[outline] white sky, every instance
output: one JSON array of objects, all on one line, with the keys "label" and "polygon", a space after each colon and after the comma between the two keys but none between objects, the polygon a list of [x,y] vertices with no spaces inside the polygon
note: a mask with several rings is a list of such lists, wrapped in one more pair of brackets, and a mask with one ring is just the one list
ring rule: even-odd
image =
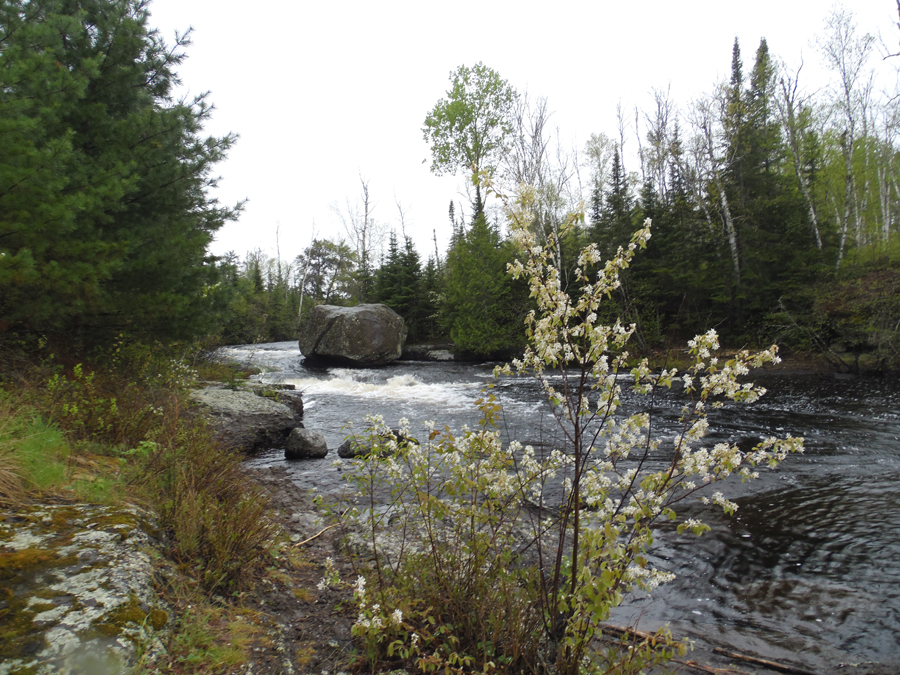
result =
[{"label": "white sky", "polygon": [[[216,109],[206,131],[216,136],[233,130],[241,137],[217,172],[223,177],[216,195],[225,205],[249,199],[241,218],[220,230],[212,251],[244,253],[258,247],[275,256],[276,228],[280,223],[280,257],[290,260],[308,244],[312,236],[339,238],[342,226],[330,207],[360,198],[359,174],[368,179],[377,220],[399,228],[396,200],[407,210],[407,233],[413,236],[423,260],[434,250],[431,231],[436,230],[442,254],[451,231],[447,213],[450,199],[459,200],[463,176],[437,178],[429,172],[430,152],[420,132],[424,118],[449,87],[449,73],[459,66],[481,61],[531,97],[545,96],[564,143],[581,149],[592,132],[616,136],[615,110],[619,100],[633,121],[634,107],[650,110],[650,90],[671,87],[672,98],[681,108],[729,75],[733,38],[740,39],[745,74],[749,73],[760,38],[766,37],[771,55],[793,65],[805,60],[801,81],[810,92],[824,83],[812,37],[823,32],[823,21],[833,5],[829,0],[656,0],[572,2],[461,0],[446,2],[263,0],[254,4],[236,0],[152,0],[150,22],[170,43],[176,31],[194,27],[193,43],[179,72],[185,93],[209,92]],[[896,0],[854,0],[845,4],[855,13],[860,32],[880,33],[891,46],[899,42]],[[626,153],[637,148],[633,133],[626,140]]]}]

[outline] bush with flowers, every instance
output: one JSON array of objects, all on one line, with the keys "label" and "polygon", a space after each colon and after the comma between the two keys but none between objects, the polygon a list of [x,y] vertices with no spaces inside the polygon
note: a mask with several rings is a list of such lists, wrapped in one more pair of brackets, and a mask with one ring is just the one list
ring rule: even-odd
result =
[{"label": "bush with flowers", "polygon": [[[489,388],[477,403],[483,415],[479,429],[465,429],[459,435],[433,424],[427,439],[414,441],[404,420],[398,435],[374,417],[364,433],[372,450],[352,477],[365,499],[344,517],[349,531],[361,532],[360,569],[354,592],[360,613],[353,631],[365,641],[367,658],[373,668],[394,661],[428,672],[636,673],[685,651],[687,643],[674,641],[666,630],[626,644],[604,641],[603,624],[630,592],[649,592],[673,576],[652,566],[647,557],[656,523],[679,518],[675,508],[689,498],[715,503],[730,514],[737,506],[712,486],[734,475],[752,481],[760,464],[775,466],[791,452],[802,451],[802,438],[768,438],[746,453],[731,443],[706,444],[707,412],[728,402],[753,403],[766,390],[739,380],[752,369],[778,360],[776,347],[754,354],[744,351],[723,362],[714,355],[719,343],[713,330],[689,342],[692,364],[683,374],[672,369],[653,374],[645,360],[628,369],[626,346],[635,326],[598,323],[597,310],[619,285],[619,274],[651,237],[649,220],[616,255],[603,263],[594,244],[580,252],[571,289],[562,287],[557,264],[558,242],[578,218],[540,244],[532,229],[534,193],[525,187],[514,200],[504,200],[510,232],[523,254],[509,272],[528,281],[536,307],[527,318],[528,346],[522,358],[496,371],[496,376],[531,375],[541,384],[562,440],[561,448],[541,454],[514,441],[504,446],[497,428],[502,410]],[[655,393],[679,380],[686,394],[676,437],[659,438],[651,415]],[[627,415],[620,411],[622,390],[627,386],[646,398],[645,411]],[[679,521],[677,530],[702,534],[709,527],[695,518]],[[562,498],[550,500],[551,486]]]}]

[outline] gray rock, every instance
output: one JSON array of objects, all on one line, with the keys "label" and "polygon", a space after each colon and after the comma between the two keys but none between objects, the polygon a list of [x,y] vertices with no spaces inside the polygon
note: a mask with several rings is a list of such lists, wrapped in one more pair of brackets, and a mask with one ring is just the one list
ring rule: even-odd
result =
[{"label": "gray rock", "polygon": [[286,442],[285,451],[285,459],[289,460],[304,459],[317,459],[324,458],[328,451],[325,437],[321,433],[301,428],[295,428],[291,432]]},{"label": "gray rock", "polygon": [[210,415],[213,426],[222,440],[227,446],[246,452],[251,452],[262,448],[282,446],[292,430],[298,426],[298,420],[293,410],[285,405],[248,391],[232,390],[215,387],[192,391],[191,398],[204,406]]},{"label": "gray rock", "polygon": [[453,352],[454,347],[452,343],[438,343],[434,344],[404,345],[403,351],[400,360],[409,361],[442,362],[446,362],[458,360],[456,356]]},{"label": "gray rock", "polygon": [[134,507],[112,507],[83,504],[25,506],[14,510],[0,510],[0,551],[15,564],[7,567],[3,595],[4,621],[16,631],[3,647],[7,650],[0,662],[0,673],[92,673],[114,675],[133,672],[140,664],[163,654],[170,629],[170,609],[154,591],[154,569],[149,552],[156,544],[147,532],[156,529],[149,514]]},{"label": "gray rock", "polygon": [[[350,437],[341,444],[338,449],[338,455],[342,458],[354,458],[368,455],[372,450],[374,444],[367,439],[356,437]],[[392,429],[391,431],[399,442],[410,441],[417,443],[417,439],[404,437],[401,433],[399,429]],[[390,440],[390,436],[384,435],[376,438],[382,439],[386,442]]]},{"label": "gray rock", "polygon": [[353,307],[344,307],[325,305],[317,306],[304,315],[299,331],[299,347],[304,356],[313,363],[359,366],[367,367],[385,365],[399,358],[407,335],[407,330],[402,318],[386,305],[376,304],[366,304]]}]

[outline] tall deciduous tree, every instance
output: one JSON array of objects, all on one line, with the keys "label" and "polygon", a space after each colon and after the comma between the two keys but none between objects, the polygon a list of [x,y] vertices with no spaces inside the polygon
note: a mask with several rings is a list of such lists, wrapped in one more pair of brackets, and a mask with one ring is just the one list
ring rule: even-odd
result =
[{"label": "tall deciduous tree", "polygon": [[[515,89],[495,71],[480,62],[471,67],[462,65],[450,74],[451,87],[446,93],[446,99],[440,99],[426,117],[423,128],[424,139],[431,145],[432,157],[431,169],[436,175],[454,174],[461,169],[474,175],[482,171],[493,172],[513,130],[512,114],[517,97]],[[474,184],[473,219],[481,215],[484,207],[480,183],[476,180]]]}]

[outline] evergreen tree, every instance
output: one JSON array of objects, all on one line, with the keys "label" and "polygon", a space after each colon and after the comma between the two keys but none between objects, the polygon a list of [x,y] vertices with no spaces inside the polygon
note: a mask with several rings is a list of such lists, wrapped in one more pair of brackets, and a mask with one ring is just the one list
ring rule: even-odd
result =
[{"label": "evergreen tree", "polygon": [[434,340],[442,336],[439,318],[439,302],[443,285],[443,275],[434,256],[429,256],[425,266],[422,271],[421,282],[422,295],[421,322],[421,338],[427,340]]},{"label": "evergreen tree", "polygon": [[598,220],[592,223],[591,239],[598,244],[605,258],[611,257],[620,245],[623,245],[629,241],[634,228],[632,209],[633,205],[625,174],[622,167],[619,148],[614,151],[611,171],[608,184],[603,198]]},{"label": "evergreen tree", "polygon": [[214,289],[218,270],[206,249],[217,229],[235,216],[235,209],[222,208],[206,194],[215,181],[210,171],[232,144],[234,137],[204,138],[200,132],[212,109],[202,96],[189,102],[173,101],[172,91],[187,38],[170,48],[147,26],[147,6],[140,0],[3,0],[0,4],[0,320],[18,330],[59,331],[98,340],[122,330],[165,338],[186,337],[212,329],[223,299]]},{"label": "evergreen tree", "polygon": [[506,265],[514,259],[514,253],[510,246],[501,242],[498,232],[488,224],[483,213],[478,215],[469,229],[461,235],[447,254],[446,269],[446,280],[442,310],[446,327],[452,340],[460,349],[478,356],[492,356],[513,353],[522,346],[524,339],[523,319],[527,310],[527,289],[514,283],[506,271]]},{"label": "evergreen tree", "polygon": [[[434,313],[433,302],[428,300],[428,291],[425,286],[420,258],[413,241],[409,236],[404,236],[404,243],[401,249],[395,232],[390,233],[387,255],[377,274],[376,296],[377,300],[391,307],[404,319],[408,330],[408,342],[419,342],[430,335],[426,325],[428,320]],[[433,261],[429,261],[432,266],[432,284],[437,276]]]}]

